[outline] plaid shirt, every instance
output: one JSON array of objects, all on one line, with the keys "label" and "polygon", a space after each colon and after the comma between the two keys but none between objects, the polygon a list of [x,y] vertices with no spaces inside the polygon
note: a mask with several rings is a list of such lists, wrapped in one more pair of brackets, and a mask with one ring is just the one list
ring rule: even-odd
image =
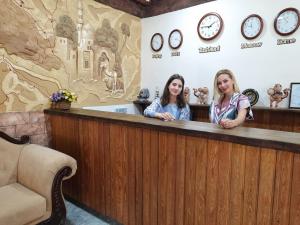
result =
[{"label": "plaid shirt", "polygon": [[172,114],[175,118],[177,120],[190,120],[190,109],[187,103],[186,106],[182,108],[180,108],[175,104],[169,104],[165,106],[162,106],[159,98],[155,99],[154,99],[151,105],[147,107],[144,111],[144,116],[151,117],[155,117],[156,112],[157,113],[161,113],[168,112]]}]

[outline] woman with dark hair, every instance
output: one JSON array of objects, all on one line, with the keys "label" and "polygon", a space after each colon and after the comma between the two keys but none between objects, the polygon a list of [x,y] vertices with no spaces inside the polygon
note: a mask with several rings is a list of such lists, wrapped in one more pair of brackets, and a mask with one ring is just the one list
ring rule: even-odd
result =
[{"label": "woman with dark hair", "polygon": [[150,117],[157,118],[165,121],[180,120],[190,120],[190,110],[188,104],[185,102],[183,90],[184,90],[184,78],[177,74],[173,74],[168,80],[164,88],[163,94],[161,98],[158,98],[153,101],[152,104],[145,109],[144,114],[145,116]]}]

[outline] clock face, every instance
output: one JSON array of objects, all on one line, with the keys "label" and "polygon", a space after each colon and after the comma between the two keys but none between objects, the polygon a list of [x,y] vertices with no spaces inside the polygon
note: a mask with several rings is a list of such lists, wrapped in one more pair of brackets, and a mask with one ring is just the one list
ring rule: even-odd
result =
[{"label": "clock face", "polygon": [[259,36],[262,31],[263,27],[263,22],[262,18],[259,15],[253,14],[249,16],[243,21],[243,22],[241,26],[241,31],[243,36],[247,39],[254,39]]},{"label": "clock face", "polygon": [[178,49],[181,45],[183,41],[183,37],[181,31],[177,29],[176,29],[172,31],[169,36],[169,46],[173,49]]},{"label": "clock face", "polygon": [[160,51],[163,46],[163,37],[160,33],[156,33],[152,36],[151,40],[151,44],[150,42],[152,50],[156,52]]},{"label": "clock face", "polygon": [[280,35],[284,36],[289,35],[295,32],[299,26],[299,13],[297,9],[293,8],[287,8],[283,10],[277,15],[277,16],[274,21],[274,27],[276,32]]},{"label": "clock face", "polygon": [[216,13],[208,13],[201,18],[198,24],[198,28],[197,29],[199,37],[204,40],[211,40],[218,36],[222,29],[223,25],[223,21],[221,17]]}]

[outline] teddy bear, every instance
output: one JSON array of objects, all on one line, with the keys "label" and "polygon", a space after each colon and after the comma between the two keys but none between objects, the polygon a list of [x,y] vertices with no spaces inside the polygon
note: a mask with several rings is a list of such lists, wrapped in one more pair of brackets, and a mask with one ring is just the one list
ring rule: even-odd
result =
[{"label": "teddy bear", "polygon": [[270,107],[272,108],[276,108],[278,107],[278,103],[280,103],[284,98],[288,97],[290,89],[289,88],[285,88],[282,92],[282,85],[280,84],[275,84],[273,88],[269,88],[267,92],[270,97]]},{"label": "teddy bear", "polygon": [[185,87],[184,90],[183,95],[184,93],[184,98],[186,103],[189,103],[190,99],[190,91],[189,87]]},{"label": "teddy bear", "polygon": [[193,89],[194,93],[194,94],[197,98],[198,100],[196,101],[200,104],[206,104],[208,103],[208,99],[209,91],[207,87],[202,87],[204,88],[197,88],[199,89],[195,88]]}]

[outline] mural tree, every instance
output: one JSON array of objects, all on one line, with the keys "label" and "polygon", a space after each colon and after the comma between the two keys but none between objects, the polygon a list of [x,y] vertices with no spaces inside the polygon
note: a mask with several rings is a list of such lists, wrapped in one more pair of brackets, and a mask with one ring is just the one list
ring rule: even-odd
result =
[{"label": "mural tree", "polygon": [[124,36],[124,41],[122,46],[120,52],[121,53],[123,49],[124,48],[128,37],[130,37],[130,31],[129,27],[126,23],[122,23],[121,26],[122,33]]},{"label": "mural tree", "polygon": [[117,52],[118,48],[119,36],[117,32],[111,26],[109,20],[105,19],[104,19],[102,23],[102,26],[96,30],[95,34],[95,38],[94,43],[97,45],[111,49],[111,50],[115,55]]},{"label": "mural tree", "polygon": [[66,15],[64,15],[59,17],[59,21],[56,26],[56,36],[63,37],[73,41],[73,46],[77,45],[77,41],[78,39],[76,26],[72,19],[68,16]]}]

